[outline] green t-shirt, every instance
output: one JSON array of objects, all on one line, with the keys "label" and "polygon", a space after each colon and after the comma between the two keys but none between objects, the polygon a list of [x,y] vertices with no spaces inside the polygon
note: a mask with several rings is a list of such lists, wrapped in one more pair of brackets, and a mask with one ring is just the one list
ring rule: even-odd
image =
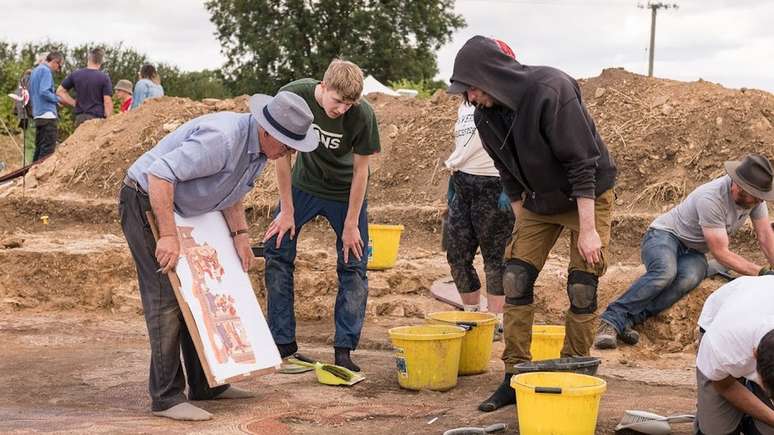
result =
[{"label": "green t-shirt", "polygon": [[380,152],[380,143],[377,122],[372,107],[362,98],[360,103],[351,107],[343,116],[335,119],[329,118],[314,96],[314,90],[319,81],[307,78],[292,82],[279,89],[283,91],[290,91],[302,97],[308,104],[314,116],[313,126],[321,138],[317,150],[306,153],[299,153],[292,171],[292,183],[294,187],[323,198],[337,201],[348,202],[353,173],[353,153],[360,155],[369,155]]}]

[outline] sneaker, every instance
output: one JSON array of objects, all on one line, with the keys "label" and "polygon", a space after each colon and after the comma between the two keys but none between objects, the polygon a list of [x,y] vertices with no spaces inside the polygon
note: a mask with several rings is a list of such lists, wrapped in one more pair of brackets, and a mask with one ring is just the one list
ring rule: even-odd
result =
[{"label": "sneaker", "polygon": [[617,343],[616,338],[618,334],[615,328],[604,320],[600,322],[599,328],[595,337],[594,342],[594,347],[598,349],[614,349],[617,347]]},{"label": "sneaker", "polygon": [[276,344],[280,354],[281,358],[284,359],[295,354],[298,350],[297,342],[293,341],[293,342],[286,344]]},{"label": "sneaker", "polygon": [[360,367],[355,364],[351,359],[350,353],[352,349],[341,347],[334,347],[335,355],[335,365],[343,367],[354,372],[359,372],[361,371]]},{"label": "sneaker", "polygon": [[622,342],[628,345],[636,345],[638,342],[640,337],[639,333],[630,327],[627,327],[619,334],[617,336]]}]

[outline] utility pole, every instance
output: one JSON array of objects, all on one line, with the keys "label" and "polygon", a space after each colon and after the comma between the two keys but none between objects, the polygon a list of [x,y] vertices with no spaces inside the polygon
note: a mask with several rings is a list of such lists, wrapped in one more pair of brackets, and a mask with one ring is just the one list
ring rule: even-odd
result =
[{"label": "utility pole", "polygon": [[651,25],[650,38],[649,61],[648,76],[653,77],[654,54],[655,48],[655,40],[656,22],[657,10],[662,9],[679,8],[678,4],[669,4],[661,2],[654,2],[648,1],[647,5],[638,4],[638,7],[642,9],[651,9]]}]

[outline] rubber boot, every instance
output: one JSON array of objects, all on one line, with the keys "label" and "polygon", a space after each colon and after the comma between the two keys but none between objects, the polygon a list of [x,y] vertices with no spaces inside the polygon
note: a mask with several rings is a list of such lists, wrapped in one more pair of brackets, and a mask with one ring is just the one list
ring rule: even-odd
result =
[{"label": "rubber boot", "polygon": [[594,327],[597,323],[597,316],[595,313],[589,314],[576,314],[569,310],[565,314],[565,324],[566,330],[564,344],[561,353],[561,357],[589,356],[589,352],[594,340]]},{"label": "rubber boot", "polygon": [[535,305],[518,305],[504,304],[503,317],[504,328],[503,335],[505,343],[505,348],[503,352],[502,359],[505,364],[505,373],[514,373],[514,365],[520,363],[530,361],[531,359],[530,347],[532,338],[532,326],[534,318]]}]

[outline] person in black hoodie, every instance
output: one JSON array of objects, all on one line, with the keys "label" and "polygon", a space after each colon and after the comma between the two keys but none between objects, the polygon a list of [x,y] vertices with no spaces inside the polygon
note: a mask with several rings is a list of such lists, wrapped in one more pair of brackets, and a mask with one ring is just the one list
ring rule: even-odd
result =
[{"label": "person in black hoodie", "polygon": [[563,72],[552,67],[523,65],[501,51],[495,42],[484,36],[474,36],[457,53],[448,93],[462,95],[466,101],[477,106],[474,117],[483,144],[499,172],[504,189],[511,200],[516,219],[512,242],[505,250],[506,269],[503,280],[505,294],[504,325],[505,348],[502,358],[505,364],[505,379],[495,392],[478,407],[482,411],[489,412],[515,402],[515,393],[509,383],[517,363],[529,361],[534,313],[534,284],[550,252],[563,229],[570,229],[571,247],[567,285],[570,307],[565,316],[566,334],[561,357],[587,356],[593,341],[596,320],[598,279],[606,270],[616,169],[615,163],[583,103],[577,81]]}]

